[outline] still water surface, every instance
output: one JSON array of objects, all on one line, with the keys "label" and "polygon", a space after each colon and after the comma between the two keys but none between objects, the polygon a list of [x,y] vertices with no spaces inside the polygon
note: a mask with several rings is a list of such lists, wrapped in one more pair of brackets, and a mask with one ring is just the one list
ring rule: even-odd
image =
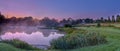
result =
[{"label": "still water surface", "polygon": [[28,43],[31,45],[33,45],[35,47],[44,49],[50,46],[50,42],[52,39],[56,39],[62,36],[64,36],[64,33],[57,31],[59,30],[51,29],[39,29],[36,27],[6,27],[8,28],[4,28],[2,32],[4,34],[0,37],[4,40],[7,39],[7,40],[14,39],[19,39]]}]

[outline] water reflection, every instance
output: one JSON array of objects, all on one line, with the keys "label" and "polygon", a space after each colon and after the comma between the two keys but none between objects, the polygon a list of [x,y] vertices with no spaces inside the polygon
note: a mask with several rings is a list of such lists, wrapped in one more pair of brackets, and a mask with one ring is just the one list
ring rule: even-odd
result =
[{"label": "water reflection", "polygon": [[23,28],[24,27],[20,28],[22,27],[18,28],[19,27],[15,28],[16,27],[11,28],[3,29],[2,33],[4,34],[1,36],[3,40],[6,39],[19,39],[28,43],[32,45],[36,45],[38,48],[44,48],[40,46],[37,46],[38,45],[46,46],[50,46],[50,43],[49,42],[53,39],[55,39],[59,37],[64,36],[64,34],[59,32],[58,30],[52,29],[38,29],[34,27],[25,28],[27,27]]},{"label": "water reflection", "polygon": [[4,30],[0,33],[2,34],[5,34],[6,32],[10,32],[14,34],[14,33],[18,32],[19,33],[23,32],[27,34],[32,34],[33,32],[37,32],[38,31],[39,32],[43,32],[41,33],[45,36],[43,37],[47,37],[51,34],[57,33],[64,34],[63,32],[59,32],[58,30],[52,29],[39,29],[36,27],[32,27],[28,26],[30,27],[20,26],[10,26],[2,29]]},{"label": "water reflection", "polygon": [[31,33],[33,34],[27,34],[24,32],[21,33],[17,32],[16,33],[6,32],[3,36],[2,34],[2,39],[18,39],[28,42],[30,44],[34,44],[45,45],[49,45],[47,46],[51,45],[49,43],[50,40],[57,38],[61,36],[63,36],[63,34],[59,34],[55,33],[53,34],[49,34],[49,36],[47,37],[43,36],[45,35],[38,31],[36,32]]}]

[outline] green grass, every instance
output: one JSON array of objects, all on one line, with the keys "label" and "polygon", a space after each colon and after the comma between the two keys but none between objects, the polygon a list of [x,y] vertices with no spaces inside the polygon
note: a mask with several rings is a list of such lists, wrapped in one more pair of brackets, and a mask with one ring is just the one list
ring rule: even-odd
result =
[{"label": "green grass", "polygon": [[11,45],[3,43],[0,43],[0,51],[25,51],[20,49],[14,47]]},{"label": "green grass", "polygon": [[[102,27],[98,28],[94,27],[88,27],[90,28],[86,27],[79,27],[79,29],[84,29],[85,30],[98,32],[102,35],[106,36],[108,41],[108,43],[107,44],[94,46],[86,47],[78,49],[70,50],[73,51],[120,51],[120,29],[118,29],[110,27]],[[78,28],[78,27],[77,26],[77,28]]]},{"label": "green grass", "polygon": [[12,45],[4,43],[0,43],[0,51],[44,51],[42,50],[26,50],[17,48]]},{"label": "green grass", "polygon": [[59,39],[53,39],[50,44],[52,45],[50,46],[54,48],[52,49],[72,49],[80,47],[78,48],[80,48],[88,46],[92,46],[106,43],[107,42],[104,36],[102,36],[97,33],[93,32],[89,32],[85,34],[82,34],[77,32],[76,34],[76,32],[71,34],[66,34],[66,36],[58,38]]},{"label": "green grass", "polygon": [[33,45],[30,45],[27,43],[23,41],[17,39],[14,39],[10,40],[3,40],[0,42],[10,44],[17,48],[28,50],[40,50],[40,49],[33,47],[31,46]]},{"label": "green grass", "polygon": [[[47,51],[120,51],[120,29],[111,27],[77,27],[75,28],[82,29],[89,31],[99,32],[100,34],[106,36],[106,39],[109,41],[105,44],[98,45],[94,46],[91,46],[80,48],[69,50],[58,50],[54,49],[50,50],[44,50]],[[17,51],[15,50],[19,51],[20,49],[14,48],[13,46],[6,44],[2,43],[2,45],[0,42],[0,51]],[[22,51],[23,50],[21,50],[21,51]]]},{"label": "green grass", "polygon": [[[91,32],[95,31],[93,32],[98,32],[102,35],[106,36],[106,38],[108,42],[105,44],[98,45],[94,46],[91,46],[80,48],[69,50],[64,50],[67,51],[120,51],[120,29],[112,27],[75,27],[78,29],[83,29],[89,31],[93,31]],[[65,51],[63,50],[47,50],[50,51]]]},{"label": "green grass", "polygon": [[0,51],[41,51],[43,50],[33,47],[25,42],[23,41],[21,41],[17,39],[12,39],[14,40],[4,40],[0,41]]}]

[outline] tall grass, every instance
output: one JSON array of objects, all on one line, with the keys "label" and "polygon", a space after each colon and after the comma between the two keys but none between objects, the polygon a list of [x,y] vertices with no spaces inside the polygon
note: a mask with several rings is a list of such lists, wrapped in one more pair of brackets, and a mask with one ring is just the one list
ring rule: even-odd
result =
[{"label": "tall grass", "polygon": [[57,49],[70,49],[77,48],[81,47],[90,46],[101,44],[106,43],[107,42],[104,36],[102,36],[97,33],[91,33],[81,34],[77,33],[79,34],[70,34],[63,37],[61,37],[57,39],[53,39],[50,43],[52,48]]}]

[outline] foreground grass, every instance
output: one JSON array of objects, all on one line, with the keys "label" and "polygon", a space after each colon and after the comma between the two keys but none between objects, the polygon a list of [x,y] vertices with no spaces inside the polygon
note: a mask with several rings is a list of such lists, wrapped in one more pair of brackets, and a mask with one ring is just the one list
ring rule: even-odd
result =
[{"label": "foreground grass", "polygon": [[23,41],[17,39],[13,39],[11,40],[2,40],[1,43],[4,43],[9,44],[17,48],[28,50],[41,50],[37,48],[36,48],[31,45],[30,45],[27,43]]},{"label": "foreground grass", "polygon": [[106,38],[108,42],[109,43],[99,45],[86,47],[80,48],[69,50],[47,50],[50,51],[120,51],[120,29],[111,27],[75,27],[78,29],[83,29],[89,31],[93,31],[91,32],[95,31],[93,32],[98,32],[102,35],[106,36]]},{"label": "foreground grass", "polygon": [[[57,49],[53,50],[55,49],[51,50],[44,50],[47,51],[120,51],[120,29],[109,27],[75,27],[78,29],[83,29],[89,31],[93,31],[98,32],[102,35],[106,36],[106,38],[108,41],[108,43],[99,45],[86,47],[80,48],[69,50],[55,50]],[[22,51],[22,50],[15,48],[12,46],[7,44],[7,45],[2,43],[2,45],[0,42],[0,51]]]},{"label": "foreground grass", "polygon": [[9,44],[4,43],[0,43],[0,51],[44,51],[42,50],[26,50],[17,48]]},{"label": "foreground grass", "polygon": [[[90,32],[83,34],[75,31],[82,31],[78,29],[74,29],[76,30],[74,31],[70,34],[67,34],[63,37],[57,38],[59,39],[54,39],[50,42],[52,50],[53,49],[65,49],[63,50],[68,49],[72,49],[85,47],[90,46],[98,45],[107,43],[107,41],[105,37],[100,35],[98,34],[100,33],[94,32]],[[68,29],[67,31],[69,31]]]},{"label": "foreground grass", "polygon": [[76,27],[79,29],[84,29],[85,30],[98,32],[102,35],[103,35],[107,37],[108,43],[103,45],[94,46],[86,47],[79,49],[75,49],[70,51],[81,51],[79,50],[84,51],[120,51],[120,29],[118,29],[110,27],[99,27],[101,28],[93,27],[88,27],[90,28],[86,27],[78,27],[80,28]]},{"label": "foreground grass", "polygon": [[20,49],[14,47],[11,45],[3,43],[0,43],[0,51],[25,51]]}]

